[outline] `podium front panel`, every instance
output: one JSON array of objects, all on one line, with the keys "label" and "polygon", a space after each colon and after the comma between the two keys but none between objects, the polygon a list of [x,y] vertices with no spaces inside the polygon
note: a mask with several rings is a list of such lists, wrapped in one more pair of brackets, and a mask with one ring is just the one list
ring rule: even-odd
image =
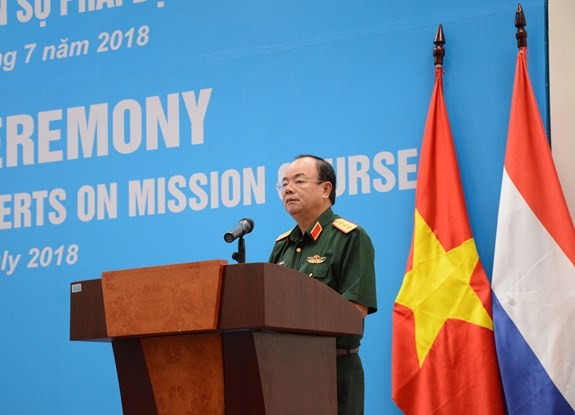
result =
[{"label": "podium front panel", "polygon": [[102,287],[108,336],[112,338],[122,337],[172,334],[184,332],[213,331],[217,326],[223,269],[225,261],[215,260],[200,262],[107,272],[102,273]]},{"label": "podium front panel", "polygon": [[223,333],[226,410],[226,415],[289,415],[298,414],[333,415],[337,413],[336,350],[334,337],[259,331]]},{"label": "podium front panel", "polygon": [[138,339],[119,339],[112,342],[115,357],[124,415],[169,415],[178,414],[201,415],[225,415],[223,356],[221,333],[149,337]]}]

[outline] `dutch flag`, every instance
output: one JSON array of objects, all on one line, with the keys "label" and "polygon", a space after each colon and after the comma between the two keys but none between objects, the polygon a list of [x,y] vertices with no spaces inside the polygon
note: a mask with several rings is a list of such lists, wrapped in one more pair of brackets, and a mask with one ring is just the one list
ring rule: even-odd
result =
[{"label": "dutch flag", "polygon": [[507,407],[510,414],[548,415],[553,414],[575,414],[575,230],[561,188],[527,71],[526,46],[519,50],[512,101],[498,219],[492,283],[495,341]]}]

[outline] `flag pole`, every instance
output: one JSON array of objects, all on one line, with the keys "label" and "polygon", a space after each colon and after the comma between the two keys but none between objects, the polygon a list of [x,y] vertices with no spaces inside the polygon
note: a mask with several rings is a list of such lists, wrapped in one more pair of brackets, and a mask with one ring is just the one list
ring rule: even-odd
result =
[{"label": "flag pole", "polygon": [[445,43],[445,38],[442,26],[440,23],[435,36],[434,43],[436,45],[433,51],[434,61],[434,65],[437,67],[443,67],[443,59],[445,54],[445,50],[443,46]]},{"label": "flag pole", "polygon": [[522,7],[519,2],[518,5],[515,17],[515,26],[517,29],[516,35],[517,43],[518,48],[527,47],[527,33],[525,29],[526,21],[524,13]]}]

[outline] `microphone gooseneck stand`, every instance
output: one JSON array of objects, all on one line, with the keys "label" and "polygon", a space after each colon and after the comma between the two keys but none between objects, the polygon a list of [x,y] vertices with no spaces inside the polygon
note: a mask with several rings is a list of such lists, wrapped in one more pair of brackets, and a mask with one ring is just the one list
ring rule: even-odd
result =
[{"label": "microphone gooseneck stand", "polygon": [[232,259],[233,259],[239,263],[245,263],[246,258],[245,241],[243,237],[243,236],[238,239],[238,250],[232,254]]}]

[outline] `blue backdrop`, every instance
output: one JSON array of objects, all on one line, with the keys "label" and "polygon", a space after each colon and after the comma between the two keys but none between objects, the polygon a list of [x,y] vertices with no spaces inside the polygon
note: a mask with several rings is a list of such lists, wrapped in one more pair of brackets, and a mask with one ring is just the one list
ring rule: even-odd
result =
[{"label": "blue backdrop", "polygon": [[[516,0],[452,0],[264,1],[102,0],[0,0],[0,412],[8,414],[121,414],[121,402],[110,343],[69,342],[69,283],[99,277],[102,271],[230,257],[236,246],[226,244],[221,236],[242,217],[254,218],[256,228],[246,239],[248,262],[266,261],[276,236],[293,227],[274,186],[283,165],[299,153],[313,153],[332,160],[339,176],[337,213],[365,227],[375,244],[379,311],[367,319],[362,354],[366,370],[366,414],[400,413],[391,400],[391,310],[403,276],[411,238],[418,155],[434,77],[432,44],[439,22],[446,34],[445,92],[472,228],[484,266],[490,276],[506,134],[517,51],[514,22]],[[546,0],[523,0],[528,23],[530,73],[543,118],[547,120]]]}]

